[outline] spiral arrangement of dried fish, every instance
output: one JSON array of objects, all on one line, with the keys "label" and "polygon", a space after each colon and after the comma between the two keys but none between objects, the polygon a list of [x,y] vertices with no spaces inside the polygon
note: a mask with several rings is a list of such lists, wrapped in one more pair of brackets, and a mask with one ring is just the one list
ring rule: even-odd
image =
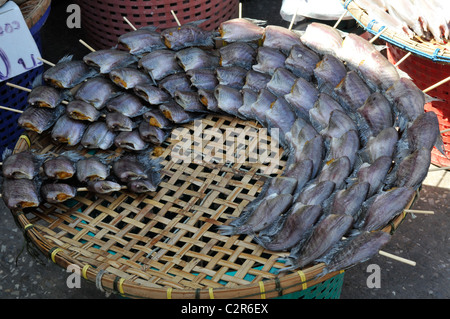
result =
[{"label": "spiral arrangement of dried fish", "polygon": [[[222,235],[250,234],[258,244],[271,251],[289,251],[283,271],[298,269],[319,261],[327,263],[325,273],[345,269],[372,256],[389,240],[390,235],[380,230],[405,208],[427,175],[431,149],[436,146],[443,152],[436,115],[422,108],[429,98],[384,58],[371,43],[351,33],[343,39],[340,33],[327,25],[312,23],[303,35],[278,26],[261,26],[248,19],[234,19],[222,23],[217,33],[202,30],[193,23],[159,32],[147,26],[119,37],[118,48],[91,52],[80,61],[64,58],[44,73],[44,84],[34,87],[28,98],[30,105],[18,121],[21,126],[40,134],[48,133],[55,142],[70,149],[60,156],[23,153],[6,156],[3,165],[3,198],[10,209],[22,209],[39,205],[43,194],[51,194],[44,198],[57,202],[73,198],[79,186],[87,186],[89,191],[101,193],[118,191],[124,184],[131,191],[153,192],[159,184],[157,150],[175,127],[214,113],[235,116],[245,120],[255,120],[270,130],[276,130],[288,158],[286,168],[281,176],[269,178],[258,197],[246,206],[240,217],[217,228]],[[92,156],[79,156],[75,146],[100,152]],[[73,186],[53,181],[75,177],[81,185]],[[36,180],[42,165],[47,182],[43,187]],[[221,40],[223,45],[217,46],[214,40]],[[56,190],[55,185],[67,187]]]}]

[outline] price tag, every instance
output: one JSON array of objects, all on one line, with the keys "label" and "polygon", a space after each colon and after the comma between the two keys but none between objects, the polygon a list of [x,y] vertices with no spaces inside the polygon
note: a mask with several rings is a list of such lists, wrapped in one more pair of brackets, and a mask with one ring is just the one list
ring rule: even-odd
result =
[{"label": "price tag", "polygon": [[43,63],[37,59],[41,57],[35,41],[23,17],[21,10],[14,1],[9,1],[0,8],[0,82],[4,81],[18,75],[40,66]]}]

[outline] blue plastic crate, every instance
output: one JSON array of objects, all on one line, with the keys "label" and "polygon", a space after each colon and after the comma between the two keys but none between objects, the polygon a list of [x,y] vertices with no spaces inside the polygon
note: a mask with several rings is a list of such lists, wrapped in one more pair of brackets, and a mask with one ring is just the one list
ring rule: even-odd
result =
[{"label": "blue plastic crate", "polygon": [[[24,110],[27,105],[28,92],[7,86],[6,82],[30,88],[34,80],[44,72],[44,65],[19,75],[4,82],[0,82],[0,105],[20,110]],[[0,110],[0,156],[6,148],[13,149],[20,135],[25,131],[17,124],[20,113],[13,112],[4,110]],[[50,5],[45,13],[36,24],[31,27],[30,31],[40,51],[42,52],[40,29],[44,24],[48,17],[50,12]]]}]

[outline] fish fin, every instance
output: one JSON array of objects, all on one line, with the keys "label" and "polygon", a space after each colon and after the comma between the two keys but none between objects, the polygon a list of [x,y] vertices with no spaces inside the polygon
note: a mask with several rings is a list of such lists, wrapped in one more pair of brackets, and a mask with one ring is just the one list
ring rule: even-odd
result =
[{"label": "fish fin", "polygon": [[424,92],[425,102],[425,103],[436,102],[445,102],[445,100],[444,99],[436,98],[438,97],[433,97],[425,93]]},{"label": "fish fin", "polygon": [[31,84],[31,86],[33,89],[39,86],[43,85],[43,73],[40,73],[39,75],[34,78]]},{"label": "fish fin", "polygon": [[66,151],[60,154],[61,156],[65,156],[66,157],[70,160],[75,163],[81,160],[86,158],[86,157],[75,151],[69,150],[71,151]]},{"label": "fish fin", "polygon": [[217,226],[217,228],[220,234],[226,236],[231,236],[236,234],[236,230],[237,228],[233,226],[221,225],[219,226]]},{"label": "fish fin", "polygon": [[155,31],[159,29],[159,26],[151,25],[146,25],[148,26],[144,26],[138,29],[138,30],[142,30]]},{"label": "fish fin", "polygon": [[64,56],[56,63],[60,63],[72,61],[74,56],[70,54],[68,54]]},{"label": "fish fin", "polygon": [[4,162],[6,158],[7,158],[13,154],[13,150],[9,149],[10,148],[5,148],[2,154],[2,161]]},{"label": "fish fin", "polygon": [[242,18],[252,23],[261,27],[267,25],[267,20],[263,20],[250,18]]},{"label": "fish fin", "polygon": [[437,137],[436,141],[434,145],[439,151],[439,152],[443,155],[448,159],[447,155],[446,154],[445,144],[443,142],[442,136],[440,133]]}]

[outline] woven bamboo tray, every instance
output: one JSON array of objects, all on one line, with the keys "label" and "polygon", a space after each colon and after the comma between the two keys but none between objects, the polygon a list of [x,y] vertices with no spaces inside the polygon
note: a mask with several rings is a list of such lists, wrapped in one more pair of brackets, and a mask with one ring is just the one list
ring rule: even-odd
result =
[{"label": "woven bamboo tray", "polygon": [[[380,38],[402,49],[411,53],[431,60],[434,62],[450,63],[450,44],[443,45],[431,42],[420,42],[416,39],[411,39],[390,29],[386,29],[380,36]],[[385,28],[382,24],[369,17],[367,13],[363,10],[352,0],[340,0],[345,9],[347,9],[352,16],[364,29],[373,34],[376,34]]]},{"label": "woven bamboo tray", "polygon": [[[297,271],[275,274],[275,270],[284,266],[276,260],[288,253],[276,253],[265,250],[246,235],[222,236],[217,231],[216,226],[228,223],[231,216],[239,216],[241,210],[258,195],[266,179],[267,167],[279,168],[272,176],[281,175],[285,162],[282,157],[277,167],[273,167],[273,163],[260,164],[236,163],[232,165],[203,163],[191,164],[185,163],[177,164],[170,158],[171,150],[178,142],[169,138],[167,147],[162,149],[162,181],[156,192],[140,195],[125,190],[108,195],[97,195],[85,192],[68,202],[56,205],[42,204],[40,207],[12,213],[27,239],[56,264],[65,268],[74,264],[80,268],[83,278],[95,283],[99,289],[115,292],[130,298],[181,298],[186,299],[209,298],[274,298],[302,291],[342,273],[336,272],[319,277],[324,265],[316,264]],[[47,134],[41,135],[32,133],[21,137],[16,146],[15,152],[30,148],[42,153],[60,153],[64,147],[53,144]],[[262,128],[259,124],[225,116],[211,115],[202,120],[204,125],[222,130],[231,129]],[[384,231],[393,233],[406,215],[401,213]],[[193,123],[183,126],[193,134],[194,128]]]}]

